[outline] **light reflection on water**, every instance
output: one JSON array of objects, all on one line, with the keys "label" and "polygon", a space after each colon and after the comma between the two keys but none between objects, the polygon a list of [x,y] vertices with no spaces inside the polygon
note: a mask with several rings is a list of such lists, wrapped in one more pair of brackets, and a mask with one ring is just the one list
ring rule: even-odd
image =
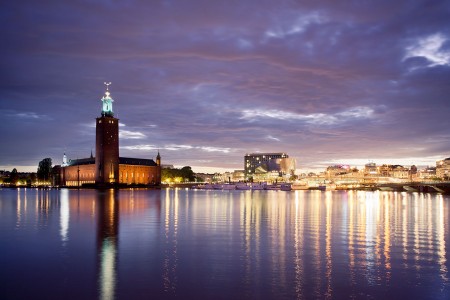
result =
[{"label": "light reflection on water", "polygon": [[449,229],[450,197],[437,194],[350,191],[346,192],[294,191],[197,191],[180,189],[160,190],[50,190],[0,190],[0,265],[0,278],[6,288],[1,299],[26,299],[41,294],[47,299],[92,299],[188,298],[207,299],[251,298],[268,299],[404,298],[427,299],[450,299],[449,262],[450,233]]}]

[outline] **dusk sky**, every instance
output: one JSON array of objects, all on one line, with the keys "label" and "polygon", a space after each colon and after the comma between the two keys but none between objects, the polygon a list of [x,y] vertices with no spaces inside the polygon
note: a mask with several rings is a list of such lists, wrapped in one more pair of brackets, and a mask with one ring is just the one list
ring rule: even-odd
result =
[{"label": "dusk sky", "polygon": [[0,5],[1,44],[0,49],[0,139],[0,170],[36,171],[39,160],[50,156],[55,164],[61,164],[64,151],[72,159],[88,157],[95,146],[95,118],[100,116],[105,81],[110,82],[115,114],[120,120],[120,156],[154,159],[159,148],[163,164],[172,164],[178,167],[189,165],[196,171],[244,169],[244,154],[256,152],[284,152],[297,159],[298,173],[340,163],[361,166],[368,162],[400,164],[435,165],[436,161],[450,156],[450,1],[159,1],[97,1],[3,1]]}]

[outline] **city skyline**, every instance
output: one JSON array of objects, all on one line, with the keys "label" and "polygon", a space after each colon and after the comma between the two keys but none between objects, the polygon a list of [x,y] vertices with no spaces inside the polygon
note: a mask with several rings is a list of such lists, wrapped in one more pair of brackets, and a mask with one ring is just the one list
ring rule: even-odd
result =
[{"label": "city skyline", "polygon": [[436,161],[450,156],[450,120],[450,4],[445,1],[380,1],[357,4],[350,2],[331,3],[324,1],[293,3],[289,1],[192,1],[188,3],[125,1],[113,4],[108,2],[93,4],[21,1],[1,4],[2,64],[0,75],[0,115],[4,123],[1,127],[0,169],[36,170],[38,162],[45,157],[51,157],[54,164],[61,164],[64,151],[72,159],[88,157],[95,146],[95,118],[100,115],[104,82],[110,82],[115,115],[120,121],[120,155],[153,159],[160,150],[163,164],[190,165],[195,172],[243,169],[245,153],[284,152],[297,160],[297,169],[314,170],[341,163],[359,167],[369,162],[408,165],[435,165]]}]

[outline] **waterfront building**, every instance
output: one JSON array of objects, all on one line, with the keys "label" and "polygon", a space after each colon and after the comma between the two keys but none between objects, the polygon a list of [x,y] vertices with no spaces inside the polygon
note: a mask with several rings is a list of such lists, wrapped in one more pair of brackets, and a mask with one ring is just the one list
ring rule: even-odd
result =
[{"label": "waterfront building", "polygon": [[448,180],[450,179],[450,157],[443,160],[437,161],[436,164],[436,177],[443,179]]},{"label": "waterfront building", "polygon": [[196,177],[201,179],[201,181],[209,183],[213,182],[213,180],[214,174],[202,173],[195,173],[195,175]]},{"label": "waterfront building", "polygon": [[427,167],[423,169],[422,169],[417,172],[417,177],[419,180],[420,181],[432,180],[436,178],[436,167]]},{"label": "waterfront building", "polygon": [[295,174],[295,159],[290,158],[286,153],[252,153],[244,155],[244,167],[245,179],[248,180],[252,179],[255,180],[265,180],[276,179],[279,177],[289,177]]},{"label": "waterfront building", "polygon": [[217,181],[224,182],[229,182],[233,181],[233,176],[232,172],[225,172],[219,175],[222,175],[220,176],[221,178]]},{"label": "waterfront building", "polygon": [[333,165],[335,166],[331,166],[327,167],[326,172],[326,177],[330,179],[333,178],[340,176],[343,176],[349,173],[351,173],[351,169],[349,165]]},{"label": "waterfront building", "polygon": [[216,182],[235,182],[244,181],[244,170],[234,170],[233,172],[229,172],[229,171],[222,173],[215,173],[213,176],[213,180]]},{"label": "waterfront building", "polygon": [[410,170],[407,168],[400,165],[394,165],[393,167],[392,165],[392,170],[390,173],[390,177],[401,179],[409,179],[410,177]]},{"label": "waterfront building", "polygon": [[385,177],[389,177],[392,170],[392,165],[386,164],[384,164],[377,168],[379,169],[378,170],[379,176]]},{"label": "waterfront building", "polygon": [[410,175],[411,175],[410,169],[400,165],[396,165],[384,164],[383,165],[377,168],[378,174],[381,177],[390,177],[400,179],[407,179],[411,177]]},{"label": "waterfront building", "polygon": [[63,161],[61,167],[59,184],[69,186],[80,186],[84,184],[93,184],[100,186],[114,184],[129,184],[152,185],[159,185],[161,181],[161,157],[158,150],[156,158],[156,162],[152,159],[130,158],[119,156],[119,119],[114,117],[113,106],[114,100],[110,97],[109,86],[108,82],[105,94],[102,98],[102,107],[101,116],[96,119],[96,140],[95,157],[91,154],[90,158],[85,158],[68,160],[64,152]]},{"label": "waterfront building", "polygon": [[364,168],[364,176],[369,177],[374,177],[378,176],[378,172],[379,170],[376,165],[376,163],[367,163]]},{"label": "waterfront building", "polygon": [[238,182],[246,180],[245,179],[245,171],[243,170],[234,170],[232,174],[232,179],[234,182]]}]

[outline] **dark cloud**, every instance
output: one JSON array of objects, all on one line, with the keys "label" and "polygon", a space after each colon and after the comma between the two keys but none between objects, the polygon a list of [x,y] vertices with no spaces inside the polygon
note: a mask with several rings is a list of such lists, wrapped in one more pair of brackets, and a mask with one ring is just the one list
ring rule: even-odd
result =
[{"label": "dark cloud", "polygon": [[283,151],[297,158],[301,168],[310,168],[341,160],[398,159],[421,159],[428,162],[436,157],[447,157],[450,146],[449,136],[450,54],[450,5],[448,1],[153,1],[75,1],[68,3],[57,1],[18,1],[1,3],[0,10],[2,41],[0,67],[0,115],[5,125],[0,128],[2,139],[0,166],[36,165],[44,157],[51,156],[57,164],[65,151],[72,157],[89,155],[94,143],[94,120],[99,114],[104,81],[110,81],[115,111],[122,124],[121,153],[128,156],[155,157],[157,148],[161,150],[165,162],[179,165],[242,168],[243,154],[258,151]]}]

